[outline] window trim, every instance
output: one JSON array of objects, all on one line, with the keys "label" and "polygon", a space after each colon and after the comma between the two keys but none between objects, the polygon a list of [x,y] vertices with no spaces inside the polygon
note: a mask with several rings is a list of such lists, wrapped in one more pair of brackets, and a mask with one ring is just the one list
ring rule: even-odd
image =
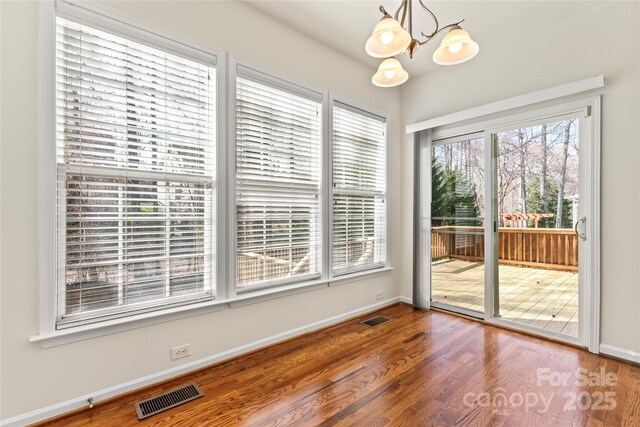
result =
[{"label": "window trim", "polygon": [[[104,164],[86,163],[82,161],[68,163],[61,159],[61,155],[67,156],[68,145],[67,136],[62,141],[57,134],[55,141],[57,153],[56,159],[57,235],[57,308],[56,329],[72,328],[89,323],[100,322],[119,317],[127,317],[156,310],[163,310],[170,307],[194,304],[215,299],[215,248],[211,240],[215,238],[215,190],[217,178],[216,151],[218,142],[217,127],[217,81],[216,56],[209,61],[193,60],[188,54],[176,56],[171,49],[159,48],[153,43],[140,43],[140,39],[128,36],[122,37],[121,31],[105,32],[96,25],[83,23],[75,19],[67,19],[56,13],[56,28],[62,28],[63,34],[56,32],[56,44],[61,40],[67,43],[67,30],[77,31],[81,41],[84,34],[96,33],[115,36],[120,42],[138,45],[134,48],[142,51],[159,60],[165,55],[175,58],[183,58],[199,69],[198,73],[209,72],[215,78],[208,83],[204,83],[207,93],[207,116],[205,120],[207,132],[207,144],[203,170],[191,170],[194,166],[192,157],[186,160],[187,170],[137,168],[131,169],[121,164],[120,154],[114,154],[115,165],[110,163]],[[76,192],[68,185],[70,176],[74,182],[74,187],[87,178],[91,181],[104,178],[117,181],[126,178],[148,181],[158,193],[170,194],[173,183],[194,184],[196,189],[202,188],[202,202],[204,235],[202,254],[204,263],[203,288],[187,294],[172,295],[168,288],[173,277],[168,273],[168,266],[175,257],[165,242],[163,254],[153,253],[151,259],[164,260],[166,268],[163,277],[165,289],[160,297],[138,301],[126,301],[121,294],[126,287],[122,282],[109,284],[118,288],[118,304],[75,312],[67,312],[70,294],[66,288],[65,276],[72,267],[68,264],[69,248],[63,248],[63,242],[68,241],[67,236],[69,224],[64,222],[69,213],[69,208],[80,202],[66,202],[66,207],[59,197]],[[114,189],[107,188],[103,191],[116,191],[120,194],[117,206],[125,206],[129,191],[118,184]],[[62,106],[56,101],[56,109],[63,108],[63,112],[56,111],[56,120],[68,118],[70,113],[66,103]],[[61,67],[60,60],[64,63],[68,51],[66,47],[56,52],[56,65]],[[120,249],[118,254],[120,269],[125,265],[135,265],[138,261],[134,259],[125,260]],[[63,74],[56,72],[56,86],[65,80],[69,71],[65,66]],[[55,92],[66,99],[75,90],[64,87]],[[121,223],[118,227],[118,235],[126,234]],[[172,215],[170,204],[165,207],[166,215]],[[83,83],[87,77],[83,73],[78,79]],[[172,83],[168,82],[154,90],[162,91],[164,86]],[[78,262],[80,268],[85,264],[81,258]],[[79,56],[84,59],[81,44]],[[179,116],[170,122],[175,126]],[[120,238],[118,247],[122,248],[123,242]],[[61,182],[66,176],[67,184]],[[197,250],[191,255],[199,256]],[[202,84],[199,79],[194,83]],[[143,284],[147,279],[141,278]]]},{"label": "window trim", "polygon": [[[233,58],[224,50],[208,48],[159,28],[146,25],[129,17],[108,11],[99,6],[71,0],[58,0],[39,3],[39,56],[40,60],[39,75],[40,88],[39,117],[41,124],[39,134],[39,245],[39,332],[28,340],[46,348],[179,319],[315,290],[351,283],[373,277],[390,274],[394,269],[389,262],[389,202],[385,210],[385,265],[333,277],[331,265],[331,227],[332,109],[334,100],[386,120],[386,159],[385,172],[386,200],[388,201],[390,158],[390,117],[388,113],[279,73],[275,73],[249,61]],[[215,60],[206,62],[216,67],[216,112],[217,116],[216,173],[214,191],[216,217],[213,226],[215,244],[215,284],[213,300],[166,308],[64,329],[56,329],[56,312],[55,307],[57,270],[56,253],[56,148],[54,143],[56,134],[56,16],[72,20],[183,56],[202,62],[204,57]],[[320,128],[321,137],[320,224],[320,274],[300,280],[277,283],[267,287],[256,287],[243,292],[236,292],[235,265],[235,196],[235,107],[236,70],[238,64],[253,70],[273,82],[278,82],[290,91],[294,88],[322,94],[321,107],[323,118]]]},{"label": "window trim", "polygon": [[[388,201],[388,193],[390,181],[389,173],[390,167],[390,115],[386,112],[367,106],[362,103],[340,95],[330,94],[329,98],[328,107],[327,147],[328,153],[328,203],[326,203],[328,223],[327,227],[328,231],[327,241],[328,251],[327,255],[328,261],[328,275],[331,279],[338,278],[347,277],[365,272],[389,268],[390,263],[389,259],[390,247],[388,236],[390,209]],[[333,211],[332,204],[334,193],[332,182],[333,160],[333,109],[335,104],[339,104],[343,108],[377,119],[383,119],[385,122],[385,149],[384,153],[385,159],[385,186],[384,233],[384,257],[381,263],[371,264],[356,268],[349,272],[335,274],[333,270]]]},{"label": "window trim", "polygon": [[[202,47],[191,41],[161,32],[156,29],[93,6],[62,0],[52,2],[43,2],[39,4],[40,48],[41,67],[39,71],[40,95],[39,115],[41,124],[40,137],[39,223],[40,253],[39,267],[40,283],[40,335],[60,332],[57,328],[57,279],[60,275],[57,259],[58,253],[56,240],[58,231],[56,223],[57,203],[56,199],[57,183],[56,143],[56,115],[56,18],[61,17],[107,32],[214,67],[216,71],[216,174],[214,178],[214,192],[215,214],[219,215],[221,205],[218,193],[225,175],[224,164],[220,160],[226,138],[226,102],[225,84],[226,58],[225,52]],[[219,271],[221,260],[225,252],[219,252],[224,243],[218,238],[212,260],[216,263],[215,270]],[[218,274],[213,279],[212,300],[218,300],[219,279],[225,277]],[[147,313],[121,317],[126,320],[144,317]],[[215,225],[213,239],[219,237]],[[171,309],[155,310],[162,314]],[[212,223],[217,224],[220,220],[218,215]],[[67,328],[71,333],[80,327]],[[201,304],[194,301],[193,306]]]},{"label": "window trim", "polygon": [[[160,31],[156,28],[152,27],[110,11],[105,10],[99,6],[90,5],[82,1],[74,0],[55,0],[52,4],[55,8],[54,15],[93,27],[99,30],[107,32],[180,56],[216,67],[221,65],[216,63],[225,52],[202,46],[195,42],[165,31]],[[55,35],[55,25],[53,29]]]},{"label": "window trim", "polygon": [[[330,95],[327,90],[301,82],[297,79],[276,73],[245,59],[230,57],[228,62],[229,66],[228,81],[229,98],[228,117],[228,127],[229,133],[227,143],[229,153],[228,162],[233,173],[229,175],[228,223],[226,229],[231,232],[232,245],[228,251],[228,260],[227,293],[228,297],[233,298],[239,295],[249,295],[255,291],[262,291],[266,289],[276,289],[281,286],[327,279],[328,277],[324,268],[327,250],[327,245],[324,237],[327,226],[327,218],[324,212],[324,206],[328,204],[326,195],[325,172],[327,160],[323,149],[327,136],[325,132],[328,120],[325,109]],[[263,281],[240,290],[237,285],[237,206],[236,202],[237,170],[236,158],[237,140],[236,128],[237,130],[237,103],[236,94],[238,77],[245,77],[263,84],[310,99],[314,99],[320,103],[322,116],[320,126],[320,159],[319,228],[319,262],[320,272]]]},{"label": "window trim", "polygon": [[279,286],[275,288],[261,289],[253,292],[222,300],[215,300],[150,312],[128,317],[124,317],[77,327],[49,332],[43,332],[30,338],[29,342],[38,344],[43,348],[48,348],[125,331],[204,314],[230,309],[264,301],[327,288],[344,285],[369,278],[378,277],[389,274],[394,270],[393,266],[385,268],[356,273],[330,280],[324,279],[300,283]]}]

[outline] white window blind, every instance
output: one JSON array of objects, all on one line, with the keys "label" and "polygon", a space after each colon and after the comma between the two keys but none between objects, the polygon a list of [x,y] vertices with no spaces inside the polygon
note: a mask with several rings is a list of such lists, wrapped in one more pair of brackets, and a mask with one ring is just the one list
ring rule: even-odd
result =
[{"label": "white window blind", "polygon": [[255,78],[255,73],[244,73],[240,69],[237,81],[237,121],[236,125],[237,153],[236,195],[237,249],[237,286],[239,290],[296,280],[308,279],[319,274],[320,233],[319,229],[320,193],[321,95],[303,94],[283,89],[263,80]]},{"label": "white window blind", "polygon": [[333,158],[332,169],[333,191],[332,251],[333,259],[333,275],[340,275],[383,266],[386,258],[386,123],[384,119],[337,102],[333,106]]},{"label": "white window blind", "polygon": [[209,300],[213,297],[214,279],[213,263],[215,151],[216,77],[214,65],[201,63],[58,17],[57,22],[56,84],[57,88],[56,114],[57,178],[57,328],[64,328],[179,305]]}]

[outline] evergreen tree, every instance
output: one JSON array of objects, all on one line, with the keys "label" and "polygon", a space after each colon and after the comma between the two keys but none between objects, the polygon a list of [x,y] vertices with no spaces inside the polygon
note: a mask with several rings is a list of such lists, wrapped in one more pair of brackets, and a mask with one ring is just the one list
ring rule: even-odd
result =
[{"label": "evergreen tree", "polygon": [[446,190],[444,182],[445,182],[444,171],[441,164],[436,161],[435,156],[432,156],[432,191],[431,216],[434,217],[442,217],[446,216],[444,200]]},{"label": "evergreen tree", "polygon": [[[461,171],[455,169],[451,170],[444,169],[434,158],[432,161],[432,193],[431,216],[434,218],[442,217],[469,218],[475,218],[480,216],[480,211],[477,202],[477,195],[475,187],[464,175]],[[433,226],[446,225],[476,226],[481,225],[481,221],[465,219],[466,220],[433,220]]]},{"label": "evergreen tree", "polygon": [[[549,180],[545,180],[545,190],[544,195],[541,195],[541,186],[540,179],[536,178],[528,183],[527,204],[529,208],[529,213],[552,213],[555,217],[549,218],[544,218],[539,221],[538,228],[555,228],[557,222],[555,215],[554,208],[548,208],[557,202],[558,194],[558,185],[555,181]],[[571,202],[567,200],[563,200],[561,225],[562,223],[562,228],[570,228],[572,223],[571,210]],[[529,226],[535,226],[531,220]]]}]

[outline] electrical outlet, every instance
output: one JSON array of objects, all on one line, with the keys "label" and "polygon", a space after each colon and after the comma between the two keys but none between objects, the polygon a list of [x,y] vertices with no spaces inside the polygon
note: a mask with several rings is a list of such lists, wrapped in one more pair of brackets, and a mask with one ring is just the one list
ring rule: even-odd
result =
[{"label": "electrical outlet", "polygon": [[180,346],[171,348],[171,360],[175,360],[191,356],[191,343]]},{"label": "electrical outlet", "polygon": [[380,291],[376,292],[376,300],[381,300],[383,297],[383,291]]}]

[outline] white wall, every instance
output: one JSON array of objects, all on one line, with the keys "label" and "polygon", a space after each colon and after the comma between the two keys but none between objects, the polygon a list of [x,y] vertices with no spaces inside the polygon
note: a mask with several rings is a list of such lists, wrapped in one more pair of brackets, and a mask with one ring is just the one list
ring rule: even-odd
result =
[{"label": "white wall", "polygon": [[[555,22],[518,38],[506,38],[501,46],[482,45],[479,55],[467,63],[452,67],[441,67],[418,78],[411,79],[401,90],[403,121],[407,124],[537,90],[604,73],[606,81],[604,90],[597,92],[603,94],[602,119],[602,315],[601,343],[640,353],[640,197],[640,149],[640,7],[638,2],[609,2],[603,5]],[[402,280],[402,294],[411,296],[411,256],[412,151],[405,149],[403,162],[404,204],[402,214],[403,221]],[[411,137],[405,137],[407,147],[411,144]]]},{"label": "white wall", "polygon": [[[27,341],[38,332],[38,131],[38,71],[38,2],[4,2],[0,3],[1,26],[1,228],[1,396],[0,417],[4,419],[205,357],[244,344],[375,303],[375,292],[383,289],[385,299],[399,295],[399,270],[378,277],[218,312],[214,312],[47,349]],[[370,83],[372,70],[295,31],[241,3],[168,1],[162,2],[106,2],[103,7],[125,14],[204,45],[222,49],[254,63],[388,112],[392,118],[391,145],[396,148],[402,144],[399,91],[374,88]],[[392,148],[390,162],[390,207],[391,266],[399,263],[401,190],[401,151]],[[174,362],[169,361],[169,347],[192,342],[192,357]]]},{"label": "white wall", "polygon": [[[38,332],[38,98],[38,2],[0,2],[0,85],[1,95],[0,225],[2,236],[0,244],[0,346],[0,418],[4,419],[214,354],[265,337],[374,303],[376,290],[383,289],[386,298],[400,294],[411,297],[412,251],[412,149],[401,125],[593,75],[605,74],[607,81],[603,94],[602,289],[602,342],[640,353],[640,176],[638,143],[640,108],[639,3],[613,2],[557,22],[499,46],[483,46],[479,56],[467,64],[445,68],[411,79],[400,91],[376,89],[368,83],[372,70],[262,14],[241,3],[213,2],[106,2],[103,7],[126,14],[199,43],[225,49],[234,55],[389,112],[392,120],[390,204],[391,264],[397,268],[389,275],[223,311],[210,313],[44,350],[27,340]],[[169,347],[192,342],[192,358],[170,363]],[[413,60],[429,60],[425,51]]]}]

